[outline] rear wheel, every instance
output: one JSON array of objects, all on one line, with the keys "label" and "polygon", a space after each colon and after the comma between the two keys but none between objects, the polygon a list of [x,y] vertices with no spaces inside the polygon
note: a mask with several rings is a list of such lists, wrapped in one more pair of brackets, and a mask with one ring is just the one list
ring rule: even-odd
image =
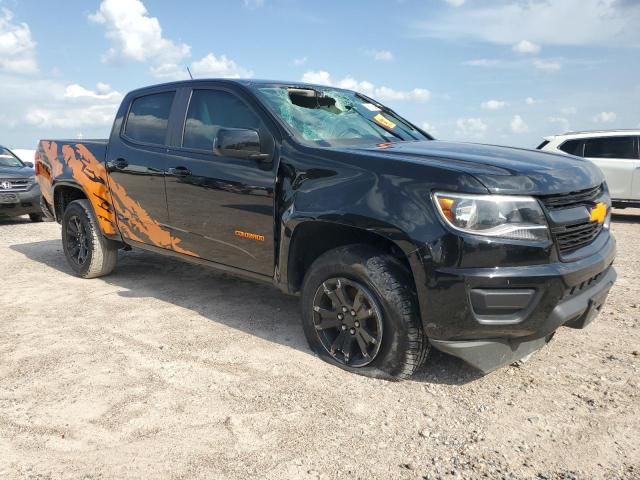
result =
[{"label": "rear wheel", "polygon": [[117,260],[117,245],[103,236],[87,200],[77,200],[70,203],[64,213],[62,223],[62,240],[64,252],[69,264],[76,275],[85,278],[94,278],[109,274],[115,267]]},{"label": "rear wheel", "polygon": [[412,375],[423,362],[428,352],[428,343],[423,333],[411,276],[404,266],[395,258],[366,245],[354,245],[334,249],[324,254],[313,263],[304,280],[301,303],[304,331],[311,348],[323,359],[346,370],[374,377],[406,378]]}]

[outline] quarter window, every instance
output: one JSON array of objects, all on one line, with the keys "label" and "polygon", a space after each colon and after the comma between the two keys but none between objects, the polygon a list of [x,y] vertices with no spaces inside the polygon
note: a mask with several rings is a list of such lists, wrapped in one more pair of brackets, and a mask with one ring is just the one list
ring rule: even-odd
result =
[{"label": "quarter window", "polygon": [[635,152],[634,143],[634,138],[630,136],[626,137],[606,137],[587,139],[585,143],[585,152],[583,156],[593,158],[605,158],[628,159],[637,159],[638,157]]},{"label": "quarter window", "polygon": [[167,133],[169,116],[175,93],[176,92],[165,92],[161,93],[148,95],[135,99],[132,103],[125,126],[125,136],[133,140],[145,143],[161,145],[165,145]]},{"label": "quarter window", "polygon": [[559,149],[569,154],[579,156],[583,156],[582,148],[583,144],[583,140],[569,140],[562,144]]},{"label": "quarter window", "polygon": [[213,152],[213,143],[218,131],[222,128],[235,128],[261,130],[261,121],[241,100],[231,93],[215,90],[194,90],[191,98],[184,130],[183,141],[183,147],[204,150]]}]

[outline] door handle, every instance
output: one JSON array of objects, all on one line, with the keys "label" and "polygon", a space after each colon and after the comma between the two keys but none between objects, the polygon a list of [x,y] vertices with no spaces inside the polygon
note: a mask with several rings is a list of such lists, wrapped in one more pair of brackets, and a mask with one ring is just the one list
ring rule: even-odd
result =
[{"label": "door handle", "polygon": [[187,168],[182,166],[176,166],[178,167],[173,167],[168,169],[168,173],[171,175],[178,177],[184,177],[189,176],[193,173]]},{"label": "door handle", "polygon": [[126,169],[129,165],[127,160],[123,158],[117,158],[113,163],[113,167],[116,169],[121,170]]}]

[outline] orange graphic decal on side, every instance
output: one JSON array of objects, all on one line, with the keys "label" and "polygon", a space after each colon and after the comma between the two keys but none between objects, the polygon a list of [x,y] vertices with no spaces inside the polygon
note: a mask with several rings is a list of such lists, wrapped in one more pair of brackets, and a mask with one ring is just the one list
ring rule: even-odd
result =
[{"label": "orange graphic decal on side", "polygon": [[62,150],[63,157],[71,172],[73,178],[77,180],[83,188],[93,206],[100,227],[104,234],[113,236],[117,233],[113,207],[110,202],[106,174],[106,170],[103,164],[97,160],[84,144],[77,144],[73,147],[70,145],[63,145]]},{"label": "orange graphic decal on side", "polygon": [[[89,198],[101,229],[105,235],[113,236],[119,232],[125,237],[135,241],[173,250],[177,252],[197,257],[197,254],[180,246],[182,240],[174,236],[168,228],[160,225],[139,203],[132,199],[124,188],[108,176],[104,163],[98,160],[86,145],[80,143],[63,145],[60,153],[58,145],[54,142],[42,141],[41,167],[47,174],[38,174],[38,181],[49,204],[53,205],[51,190],[53,180],[63,176],[66,165],[72,178],[80,184]],[[116,223],[115,212],[127,220]]]}]

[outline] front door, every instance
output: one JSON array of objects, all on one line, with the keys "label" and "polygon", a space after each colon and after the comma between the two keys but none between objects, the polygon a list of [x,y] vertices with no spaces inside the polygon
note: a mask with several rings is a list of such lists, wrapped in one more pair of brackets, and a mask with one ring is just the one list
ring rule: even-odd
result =
[{"label": "front door", "polygon": [[124,237],[130,240],[162,248],[171,249],[172,245],[170,230],[166,225],[168,220],[165,185],[165,172],[167,165],[167,144],[169,119],[176,91],[167,91],[141,96],[132,100],[123,130],[112,137],[107,154],[107,165],[109,172],[109,184],[119,229]]},{"label": "front door", "polygon": [[602,137],[585,139],[584,157],[596,164],[603,172],[609,187],[611,198],[623,200],[632,199],[632,178],[637,164],[638,156],[635,144],[635,136],[617,136],[615,137]]},{"label": "front door", "polygon": [[[180,147],[171,148],[166,180],[167,196],[170,224],[175,236],[174,243],[195,256],[252,272],[272,276],[274,266],[274,198],[275,176],[273,159],[274,145],[273,137],[258,115],[235,93],[221,89],[197,89],[192,91]],[[255,160],[232,158],[214,153],[214,139],[220,128],[256,129],[260,135],[261,151],[270,154],[269,159]]]}]

